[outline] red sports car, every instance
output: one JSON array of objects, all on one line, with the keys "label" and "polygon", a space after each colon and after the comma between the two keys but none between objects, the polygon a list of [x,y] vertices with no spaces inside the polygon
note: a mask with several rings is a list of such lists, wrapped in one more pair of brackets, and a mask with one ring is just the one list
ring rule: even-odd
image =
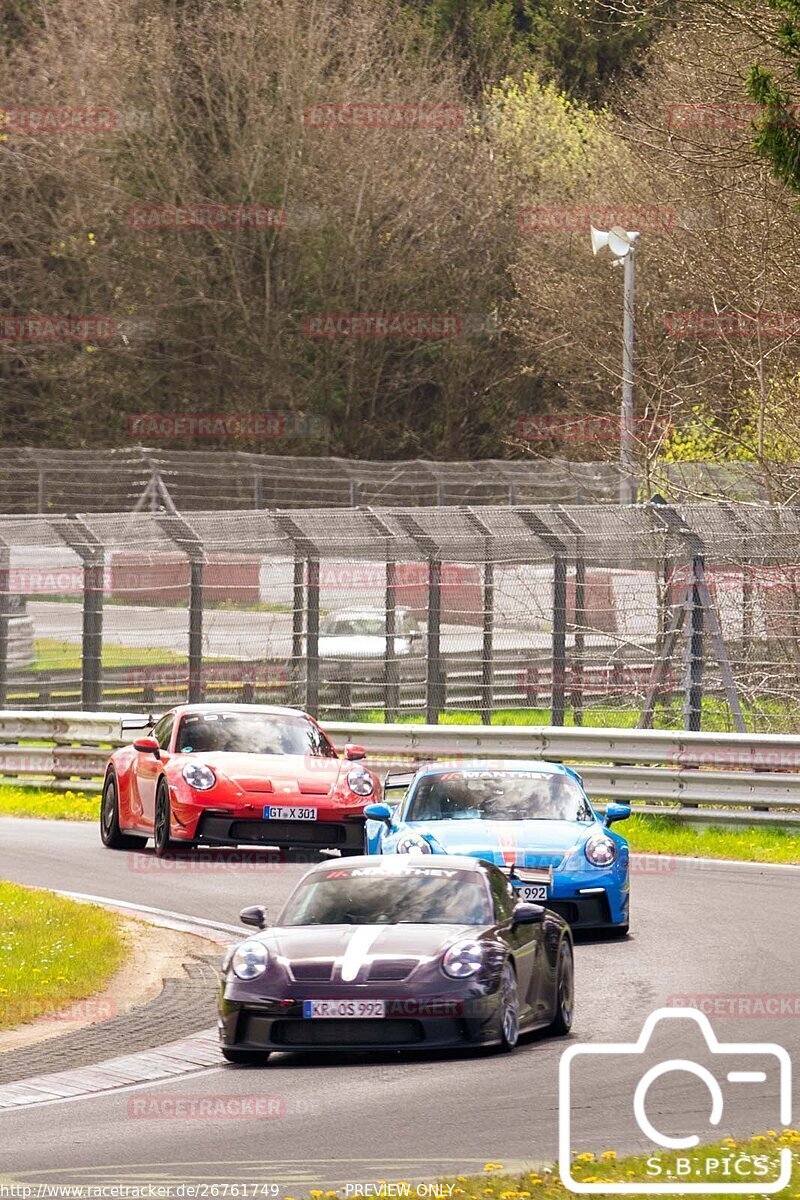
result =
[{"label": "red sports car", "polygon": [[115,849],[140,849],[152,836],[157,855],[165,855],[178,845],[233,846],[243,844],[341,851],[342,855],[364,853],[364,809],[379,793],[378,779],[358,761],[366,756],[362,747],[347,745],[342,760],[325,733],[310,715],[287,707],[222,704],[178,705],[154,723],[149,718],[123,719],[122,728],[145,730],[133,743],[112,753],[106,770],[101,811],[101,837],[105,846]]}]

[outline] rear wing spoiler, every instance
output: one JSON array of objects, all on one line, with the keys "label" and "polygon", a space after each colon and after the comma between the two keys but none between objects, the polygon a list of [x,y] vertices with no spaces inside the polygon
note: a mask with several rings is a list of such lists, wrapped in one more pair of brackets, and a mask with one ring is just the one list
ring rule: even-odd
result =
[{"label": "rear wing spoiler", "polygon": [[131,714],[120,717],[120,725],[122,734],[126,733],[150,728],[155,724],[156,718],[151,714],[147,715],[143,714]]},{"label": "rear wing spoiler", "polygon": [[401,801],[417,774],[416,769],[406,769],[401,771],[396,770],[387,772],[383,785],[383,799],[386,804],[392,806],[396,805]]}]

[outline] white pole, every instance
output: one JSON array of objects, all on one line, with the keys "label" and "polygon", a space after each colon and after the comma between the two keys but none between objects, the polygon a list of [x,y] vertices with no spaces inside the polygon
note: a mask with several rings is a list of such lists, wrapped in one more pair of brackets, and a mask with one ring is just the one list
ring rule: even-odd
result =
[{"label": "white pole", "polygon": [[624,257],[624,307],[622,392],[620,422],[620,503],[625,504],[635,503],[635,482],[633,376],[635,281],[635,244]]}]

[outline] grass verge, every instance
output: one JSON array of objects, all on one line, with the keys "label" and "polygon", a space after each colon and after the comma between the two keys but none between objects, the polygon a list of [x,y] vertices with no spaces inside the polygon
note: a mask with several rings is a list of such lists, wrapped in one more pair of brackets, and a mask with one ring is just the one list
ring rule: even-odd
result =
[{"label": "grass verge", "polygon": [[66,899],[45,891],[26,888],[0,880],[0,1028],[8,1028],[58,1010],[100,991],[123,962],[125,955],[125,936],[118,918],[104,909]]},{"label": "grass verge", "polygon": [[762,825],[754,826],[729,826],[710,825],[699,828],[666,816],[634,816],[615,827],[628,841],[634,852],[733,859],[752,862],[800,864],[800,827],[790,827]]},{"label": "grass verge", "polygon": [[[659,1151],[647,1155],[618,1157],[612,1149],[597,1156],[588,1153],[574,1157],[572,1169],[575,1180],[587,1183],[619,1181],[630,1185],[633,1181],[681,1184],[686,1181],[688,1170],[699,1172],[689,1178],[709,1184],[708,1196],[721,1195],[713,1191],[714,1183],[753,1182],[752,1197],[764,1196],[763,1184],[779,1178],[779,1157],[782,1149],[793,1150],[793,1170],[791,1182],[783,1191],[774,1194],[787,1200],[797,1195],[800,1184],[800,1131],[786,1130],[780,1133],[773,1131],[742,1140],[727,1138],[718,1143],[696,1147],[678,1154]],[[481,1175],[460,1176],[440,1181],[438,1195],[477,1200],[564,1200],[575,1193],[568,1190],[561,1181],[556,1166],[519,1175],[503,1172],[502,1164],[489,1162]],[[334,1192],[312,1192],[312,1200],[324,1196],[339,1196]],[[418,1194],[413,1185],[408,1185],[409,1192],[394,1192],[398,1196]],[[679,1165],[681,1158],[689,1167]]]},{"label": "grass verge", "polygon": [[[133,647],[111,642],[102,644],[102,664],[104,668],[163,666],[187,666],[187,656],[162,648]],[[35,662],[26,670],[33,671],[66,670],[80,671],[81,667],[81,644],[47,638],[39,638],[34,640]]]},{"label": "grass verge", "polygon": [[5,784],[0,784],[0,815],[57,820],[78,821],[99,820],[100,796],[77,791],[58,792],[42,788],[31,788]]}]

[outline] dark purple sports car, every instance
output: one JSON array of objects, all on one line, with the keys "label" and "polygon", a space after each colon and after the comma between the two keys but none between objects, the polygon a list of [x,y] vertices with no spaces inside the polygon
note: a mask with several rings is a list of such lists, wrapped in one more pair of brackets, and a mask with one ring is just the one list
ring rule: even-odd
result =
[{"label": "dark purple sports car", "polygon": [[260,930],[226,954],[219,1008],[219,1028],[223,1055],[233,1063],[264,1063],[271,1051],[325,1051],[494,1046],[510,1052],[523,1032],[539,1028],[566,1035],[573,1020],[573,945],[568,923],[557,914],[538,905],[518,902],[509,880],[498,867],[476,858],[441,856],[431,859],[411,854],[406,856],[360,857],[323,862],[310,869],[294,889],[274,927],[268,929],[265,909],[259,906],[242,910],[241,921]]}]

